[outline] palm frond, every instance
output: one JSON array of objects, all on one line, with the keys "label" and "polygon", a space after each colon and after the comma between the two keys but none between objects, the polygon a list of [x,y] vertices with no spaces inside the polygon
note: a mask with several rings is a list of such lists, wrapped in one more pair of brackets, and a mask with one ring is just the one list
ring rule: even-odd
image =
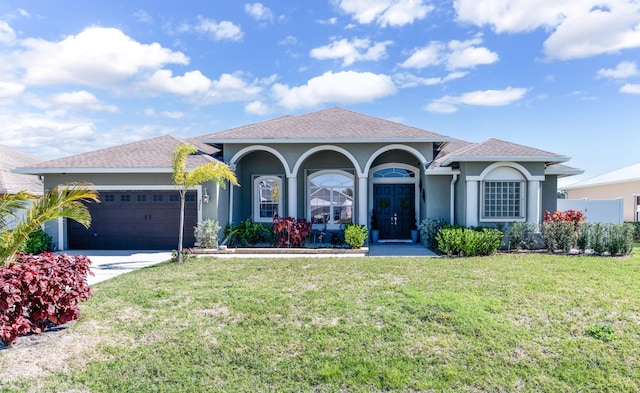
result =
[{"label": "palm frond", "polygon": [[100,202],[97,191],[90,189],[88,184],[68,183],[51,190],[41,197],[34,200],[32,204],[28,207],[25,219],[18,223],[14,229],[2,232],[5,243],[0,251],[0,257],[4,261],[5,267],[13,259],[22,242],[28,238],[31,233],[48,221],[61,217],[73,219],[88,228],[91,223],[91,216],[85,203]]}]

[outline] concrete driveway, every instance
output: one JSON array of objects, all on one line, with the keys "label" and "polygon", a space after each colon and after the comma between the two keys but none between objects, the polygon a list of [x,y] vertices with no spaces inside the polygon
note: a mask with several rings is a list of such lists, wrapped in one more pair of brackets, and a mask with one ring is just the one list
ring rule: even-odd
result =
[{"label": "concrete driveway", "polygon": [[87,282],[91,285],[131,271],[156,264],[171,259],[171,251],[159,251],[103,250],[67,250],[65,251],[57,252],[57,254],[79,255],[87,255],[92,262],[91,269],[95,276],[89,276]]}]

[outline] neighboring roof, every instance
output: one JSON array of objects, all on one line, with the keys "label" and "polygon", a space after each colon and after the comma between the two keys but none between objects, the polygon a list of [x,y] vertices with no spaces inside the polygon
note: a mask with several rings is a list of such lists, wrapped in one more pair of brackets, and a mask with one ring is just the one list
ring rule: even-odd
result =
[{"label": "neighboring roof", "polygon": [[439,134],[387,120],[339,108],[334,107],[314,112],[295,116],[287,116],[235,128],[206,135],[201,137],[203,142],[216,144],[227,143],[263,143],[268,142],[291,143],[336,142],[347,143],[380,142],[441,142],[450,140],[450,138]]},{"label": "neighboring roof", "polygon": [[58,173],[62,172],[73,173],[113,173],[117,172],[166,173],[172,172],[172,158],[174,150],[183,142],[191,143],[199,152],[187,158],[187,167],[194,167],[215,160],[211,155],[217,152],[216,148],[202,143],[195,139],[185,140],[169,135],[153,138],[80,154],[27,166],[18,170],[23,173]]},{"label": "neighboring roof", "polygon": [[640,163],[638,163],[625,167],[588,179],[574,183],[563,188],[565,189],[575,189],[587,187],[635,181],[640,181]]},{"label": "neighboring roof", "polygon": [[20,191],[27,191],[39,194],[43,193],[43,183],[37,176],[14,173],[13,170],[18,167],[33,164],[44,161],[43,159],[35,156],[9,147],[4,145],[0,145],[0,194],[14,194]]},{"label": "neighboring roof", "polygon": [[454,162],[503,161],[535,162],[558,163],[568,161],[569,157],[564,156],[534,148],[497,139],[492,138],[477,144],[461,145],[462,147],[457,150],[451,152],[441,159],[440,165],[447,166]]}]

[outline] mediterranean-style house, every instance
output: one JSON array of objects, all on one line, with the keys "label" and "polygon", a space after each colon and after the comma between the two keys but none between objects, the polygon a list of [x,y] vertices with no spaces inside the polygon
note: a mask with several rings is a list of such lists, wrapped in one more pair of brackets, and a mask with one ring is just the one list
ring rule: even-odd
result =
[{"label": "mediterranean-style house", "polygon": [[582,199],[609,200],[619,198],[623,198],[623,220],[629,222],[640,221],[640,163],[628,166],[591,178],[570,184],[562,188],[568,199]]},{"label": "mediterranean-style house", "polygon": [[[214,160],[226,162],[236,173],[240,186],[223,189],[213,182],[197,186],[188,194],[186,229],[208,218],[218,220],[221,226],[249,219],[258,222],[271,222],[274,216],[305,218],[317,229],[338,230],[343,224],[352,222],[369,226],[374,208],[381,240],[409,240],[411,226],[426,218],[443,218],[448,222],[466,226],[492,225],[517,221],[540,223],[545,210],[556,209],[557,178],[583,172],[563,164],[569,157],[496,139],[472,143],[390,121],[339,108],[330,108],[300,115],[287,116],[187,139],[165,136],[49,161],[21,168],[20,172],[43,175],[45,190],[69,182],[89,182],[100,192],[101,203],[90,205],[93,223],[89,231],[64,219],[46,227],[60,248],[98,249],[102,248],[173,249],[177,242],[178,211],[177,194],[171,180],[171,158],[174,149],[182,142],[192,143],[199,151],[186,162],[191,167]],[[192,230],[187,229],[185,247],[194,245]]]}]

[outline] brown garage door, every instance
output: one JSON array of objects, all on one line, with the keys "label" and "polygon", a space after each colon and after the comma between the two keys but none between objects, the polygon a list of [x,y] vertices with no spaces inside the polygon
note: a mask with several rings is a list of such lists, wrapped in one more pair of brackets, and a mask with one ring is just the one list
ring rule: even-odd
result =
[{"label": "brown garage door", "polygon": [[[88,205],[92,218],[92,225],[88,230],[74,221],[68,219],[68,240],[70,249],[129,249],[138,250],[153,249],[163,250],[176,249],[178,244],[179,216],[180,207],[179,194],[175,191],[105,191],[100,193],[101,203]],[[197,224],[197,211],[196,192],[189,192],[186,197],[184,235],[183,247],[193,247],[195,240],[192,228]]]}]

